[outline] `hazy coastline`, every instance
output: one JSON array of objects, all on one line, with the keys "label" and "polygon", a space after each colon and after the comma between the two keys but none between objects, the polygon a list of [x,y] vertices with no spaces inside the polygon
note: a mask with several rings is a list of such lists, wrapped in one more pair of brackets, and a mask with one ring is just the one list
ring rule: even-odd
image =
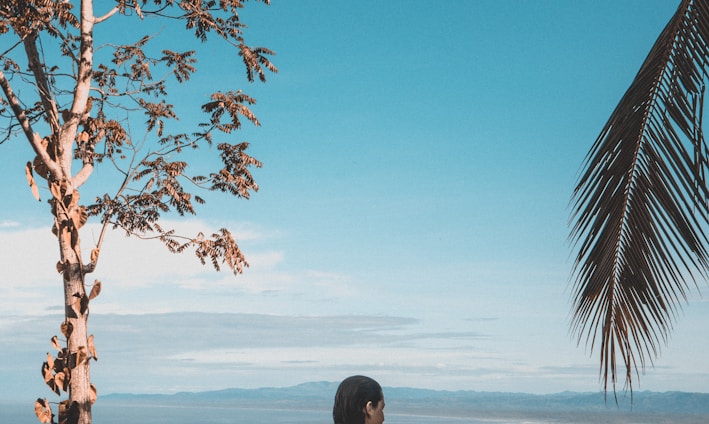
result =
[{"label": "hazy coastline", "polygon": [[[464,391],[440,391],[406,388],[384,388],[387,398],[386,423],[393,424],[437,423],[442,424],[475,424],[494,423],[498,424],[539,423],[574,424],[628,424],[633,423],[656,424],[696,424],[709,422],[709,394],[680,392],[633,392],[632,402],[629,394],[620,397],[617,405],[612,394],[568,392],[544,395]],[[94,418],[97,423],[108,424],[127,422],[185,424],[195,422],[210,423],[293,424],[330,423],[331,402],[336,382],[313,382],[285,388],[231,389],[203,392],[166,394],[112,394],[101,396],[94,408]],[[36,423],[31,400],[24,404],[20,402],[0,402],[0,421],[21,424]]]}]

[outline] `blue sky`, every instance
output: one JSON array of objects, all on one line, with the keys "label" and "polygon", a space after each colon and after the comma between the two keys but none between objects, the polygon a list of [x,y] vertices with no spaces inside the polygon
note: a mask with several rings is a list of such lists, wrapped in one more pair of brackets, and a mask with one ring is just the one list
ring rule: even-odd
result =
[{"label": "blue sky", "polygon": [[[100,393],[193,391],[238,387],[286,386],[314,380],[335,381],[354,373],[369,374],[388,386],[544,393],[599,390],[597,358],[569,336],[571,249],[567,242],[570,195],[584,156],[679,2],[661,0],[402,2],[359,1],[305,2],[275,0],[270,7],[250,3],[243,13],[251,42],[273,48],[279,72],[265,84],[247,85],[237,61],[228,59],[219,45],[198,45],[199,70],[189,90],[174,100],[186,112],[209,90],[242,88],[259,101],[254,108],[263,126],[234,136],[252,142],[251,153],[265,164],[255,173],[261,190],[248,201],[212,198],[196,219],[181,220],[174,225],[195,230],[229,227],[237,236],[252,266],[239,278],[200,266],[190,254],[172,256],[158,245],[111,233],[94,276],[103,282],[103,294],[92,303],[91,325],[100,359],[91,372]],[[24,179],[24,163],[32,157],[24,139],[0,145],[4,183],[0,188],[0,257],[5,265],[0,287],[0,388],[2,398],[49,396],[38,371],[60,322],[61,280],[53,269],[57,259],[47,208],[33,199]],[[708,304],[695,292],[679,318],[669,344],[635,388],[642,390],[708,391],[709,363],[697,354],[707,350]],[[82,237],[87,256],[98,229],[88,224]],[[86,192],[106,183],[100,174]],[[142,35],[162,28],[139,27]]]}]

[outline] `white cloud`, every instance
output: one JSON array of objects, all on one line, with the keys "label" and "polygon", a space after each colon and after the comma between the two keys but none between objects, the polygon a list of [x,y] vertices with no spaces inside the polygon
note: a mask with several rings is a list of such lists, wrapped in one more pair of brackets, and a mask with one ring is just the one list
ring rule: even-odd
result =
[{"label": "white cloud", "polygon": [[[456,332],[427,333],[422,322],[409,318],[377,316],[285,316],[245,314],[173,313],[141,315],[92,315],[90,327],[95,336],[100,361],[92,365],[95,382],[103,393],[118,392],[154,392],[204,390],[232,387],[286,386],[314,380],[335,380],[349,373],[365,373],[378,376],[389,385],[454,389],[495,390],[523,380],[543,382],[549,371],[502,356],[488,356],[485,339],[471,332],[467,338]],[[24,341],[18,345],[14,326],[0,326],[0,342],[7,344],[14,340],[15,348],[24,351],[37,350],[38,359],[47,348],[48,340],[61,318],[57,316],[28,318],[13,322],[23,328]],[[0,362],[33,372],[37,361],[29,357],[12,362],[3,358],[10,352],[0,352]],[[560,380],[578,378],[571,372],[568,376],[558,373],[552,377]]]},{"label": "white cloud", "polygon": [[1,221],[0,222],[0,230],[5,229],[17,228],[21,225],[20,223],[16,221],[7,220],[3,220]]},{"label": "white cloud", "polygon": [[[120,231],[108,231],[96,271],[87,276],[87,285],[98,279],[103,285],[101,295],[91,303],[94,316],[113,313],[125,314],[164,313],[191,311],[302,314],[321,313],[347,313],[359,309],[354,300],[359,295],[350,276],[330,270],[318,270],[295,264],[288,264],[285,251],[278,248],[278,232],[237,223],[235,233],[247,234],[242,246],[251,265],[242,275],[234,276],[228,269],[218,273],[209,265],[203,266],[191,252],[172,254],[158,241],[128,238]],[[56,273],[55,264],[59,257],[55,238],[48,228],[26,228],[22,226],[1,232],[0,254],[10,266],[5,267],[3,282],[0,286],[0,297],[9,301],[0,303],[0,315],[27,316],[61,311],[63,298],[62,277]],[[198,219],[164,223],[165,228],[175,227],[189,235],[201,231],[208,235],[214,228]],[[83,254],[87,259],[100,232],[100,226],[89,224],[82,229]],[[337,305],[344,302],[352,307],[342,308]]]},{"label": "white cloud", "polygon": [[[307,292],[312,280],[321,285],[329,284],[325,279],[327,272],[294,271],[280,268],[286,255],[282,251],[257,247],[264,240],[278,236],[277,232],[237,222],[232,233],[239,238],[251,265],[243,275],[235,276],[228,268],[216,273],[210,264],[202,265],[191,251],[173,255],[158,241],[126,237],[120,230],[107,232],[96,271],[86,277],[88,283],[98,278],[104,285],[105,293],[101,299],[109,310],[121,311],[110,302],[119,302],[129,311],[136,310],[130,305],[135,304],[143,313],[146,305],[150,305],[150,296],[154,295],[158,305],[165,296],[173,298],[175,306],[171,308],[167,303],[162,311],[168,312],[192,303],[190,310],[201,309],[209,310],[211,304],[227,291],[230,297],[239,293],[248,294]],[[31,314],[48,309],[61,301],[61,276],[56,273],[55,265],[59,258],[56,240],[48,228],[27,228],[7,224],[1,233],[0,254],[6,264],[0,296],[14,301],[0,306],[0,313]],[[201,231],[208,235],[217,229],[198,219],[162,223],[165,228],[174,228],[186,234],[193,235]],[[81,232],[83,256],[87,259],[100,233],[100,226],[88,223]],[[190,295],[191,291],[211,291],[212,298],[202,297],[203,306],[196,304]],[[133,302],[126,302],[124,298],[128,293],[135,295],[140,294]],[[111,293],[116,296],[114,301],[110,298]]]}]

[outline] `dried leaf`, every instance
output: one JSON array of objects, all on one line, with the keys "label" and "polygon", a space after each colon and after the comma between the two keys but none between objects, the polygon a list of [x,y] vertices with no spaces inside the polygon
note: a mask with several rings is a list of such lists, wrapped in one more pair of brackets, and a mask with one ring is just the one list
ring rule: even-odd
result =
[{"label": "dried leaf", "polygon": [[59,403],[59,423],[62,424],[77,423],[79,418],[79,412],[78,403],[68,399]]},{"label": "dried leaf", "polygon": [[61,352],[58,356],[58,358],[55,360],[54,361],[52,369],[56,372],[58,372],[62,370],[65,366],[65,361],[59,357],[62,357],[61,356]]},{"label": "dried leaf", "polygon": [[59,351],[63,350],[62,349],[58,338],[56,335],[51,338],[51,343],[53,347]]},{"label": "dried leaf", "polygon": [[81,297],[79,295],[75,294],[74,296],[74,300],[72,302],[72,306],[71,304],[72,309],[77,316],[79,316],[81,307],[80,305],[81,301]]},{"label": "dried leaf", "polygon": [[33,176],[32,167],[32,163],[27,161],[25,170],[26,174],[27,181],[32,191],[32,193],[36,200],[40,201],[41,200],[39,194],[38,188]]},{"label": "dried leaf", "polygon": [[88,309],[89,302],[89,298],[87,296],[83,295],[82,296],[80,300],[80,311],[82,315],[85,314]]},{"label": "dried leaf", "polygon": [[[66,267],[65,262],[63,261],[58,261],[56,265],[57,272],[59,273],[63,273]],[[55,229],[54,227],[53,230]]]},{"label": "dried leaf", "polygon": [[53,356],[49,353],[47,353],[47,363],[49,367],[50,368],[54,369],[54,360]]},{"label": "dried leaf", "polygon": [[78,229],[82,227],[86,223],[88,219],[88,215],[84,206],[79,207],[74,209],[73,214],[72,212],[71,217],[74,228]]},{"label": "dried leaf", "polygon": [[92,263],[96,263],[98,259],[100,251],[100,249],[98,248],[94,248],[91,252],[91,261]]},{"label": "dried leaf", "polygon": [[87,296],[76,293],[74,296],[74,300],[72,303],[72,308],[77,315],[83,315],[86,311],[88,309],[89,299]]},{"label": "dried leaf", "polygon": [[97,391],[96,387],[92,384],[90,384],[90,390],[91,390],[89,399],[91,404],[93,405],[96,401],[97,397]]},{"label": "dried leaf", "polygon": [[62,372],[58,372],[54,377],[54,381],[58,390],[61,389],[61,390],[66,391],[68,387],[68,379],[65,379],[66,375]]},{"label": "dried leaf", "polygon": [[80,196],[78,190],[73,190],[72,194],[67,194],[65,197],[69,199],[69,203],[66,207],[71,210],[72,209],[76,208],[78,205],[79,200]]},{"label": "dried leaf", "polygon": [[61,200],[62,197],[61,192],[61,188],[59,184],[55,182],[49,183],[49,187],[50,191],[54,197],[55,198]]},{"label": "dried leaf", "polygon": [[68,410],[67,406],[71,400],[67,399],[66,400],[59,402],[58,411],[58,419],[60,423],[66,422]]},{"label": "dried leaf", "polygon": [[[65,348],[60,352],[59,352],[56,359],[55,358],[55,363],[54,370],[58,372],[59,371],[63,371],[67,370],[65,369],[67,361],[67,349]],[[65,374],[67,374],[66,371]]]},{"label": "dried leaf", "polygon": [[33,168],[37,176],[38,176],[46,180],[48,178],[49,174],[49,170],[42,160],[39,156],[36,156],[33,161]]},{"label": "dried leaf", "polygon": [[88,350],[93,359],[97,361],[98,357],[96,351],[94,341],[94,335],[90,335],[88,338],[87,343]]},{"label": "dried leaf", "polygon": [[42,366],[42,372],[45,383],[58,395],[60,394],[58,385],[56,384],[54,375],[52,372],[52,370],[47,362],[44,362]]},{"label": "dried leaf", "polygon": [[38,399],[35,403],[35,413],[40,423],[47,424],[53,422],[54,417],[49,404],[46,399]]},{"label": "dried leaf", "polygon": [[73,331],[73,325],[72,323],[68,321],[63,321],[60,327],[61,331],[64,336],[64,337],[68,339]]},{"label": "dried leaf", "polygon": [[96,280],[95,280],[94,284],[90,292],[89,296],[89,300],[93,300],[95,298],[100,294],[102,285],[100,281]]},{"label": "dried leaf", "polygon": [[[57,374],[62,374],[62,385],[61,387],[63,391],[67,392],[69,389],[71,378],[71,371],[67,368],[65,368]],[[55,380],[56,382],[56,377]]]},{"label": "dried leaf", "polygon": [[83,363],[88,357],[88,355],[87,350],[85,346],[79,346],[78,350],[76,354],[76,365],[83,364]]},{"label": "dried leaf", "polygon": [[48,363],[44,362],[42,366],[42,373],[45,383],[48,383],[53,380],[53,375]]}]

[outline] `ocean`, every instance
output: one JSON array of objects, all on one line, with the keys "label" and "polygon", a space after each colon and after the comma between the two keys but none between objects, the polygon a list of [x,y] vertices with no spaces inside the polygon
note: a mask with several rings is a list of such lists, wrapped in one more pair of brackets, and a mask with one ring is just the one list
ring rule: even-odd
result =
[{"label": "ocean", "polygon": [[[332,424],[331,411],[317,410],[295,410],[227,407],[212,407],[181,405],[182,406],[146,405],[135,406],[112,404],[96,404],[93,409],[93,424],[197,424]],[[543,423],[543,421],[531,421],[527,420],[513,421],[456,417],[437,417],[389,413],[385,413],[385,424],[392,424],[521,424],[530,424]],[[34,413],[32,404],[0,403],[0,424],[37,424],[38,421]]]},{"label": "ocean", "polygon": [[[93,407],[93,424],[302,424],[332,424],[331,409],[325,403],[316,401],[301,403],[297,407],[277,405],[283,401],[275,398],[269,403],[259,403],[251,399],[246,400],[249,404],[244,405],[244,398],[237,403],[232,400],[209,400],[199,399],[195,396],[182,398],[167,397],[157,398],[139,396],[133,397],[101,398]],[[506,410],[492,401],[484,408],[475,408],[452,401],[437,403],[437,407],[429,408],[430,400],[423,400],[416,404],[402,402],[398,405],[393,402],[385,411],[385,424],[697,424],[709,423],[709,413],[688,413],[687,405],[675,404],[675,412],[657,412],[621,411],[613,408],[592,410],[578,406],[567,408],[554,407],[520,410]],[[25,403],[0,401],[0,424],[38,424],[31,402]]]}]

